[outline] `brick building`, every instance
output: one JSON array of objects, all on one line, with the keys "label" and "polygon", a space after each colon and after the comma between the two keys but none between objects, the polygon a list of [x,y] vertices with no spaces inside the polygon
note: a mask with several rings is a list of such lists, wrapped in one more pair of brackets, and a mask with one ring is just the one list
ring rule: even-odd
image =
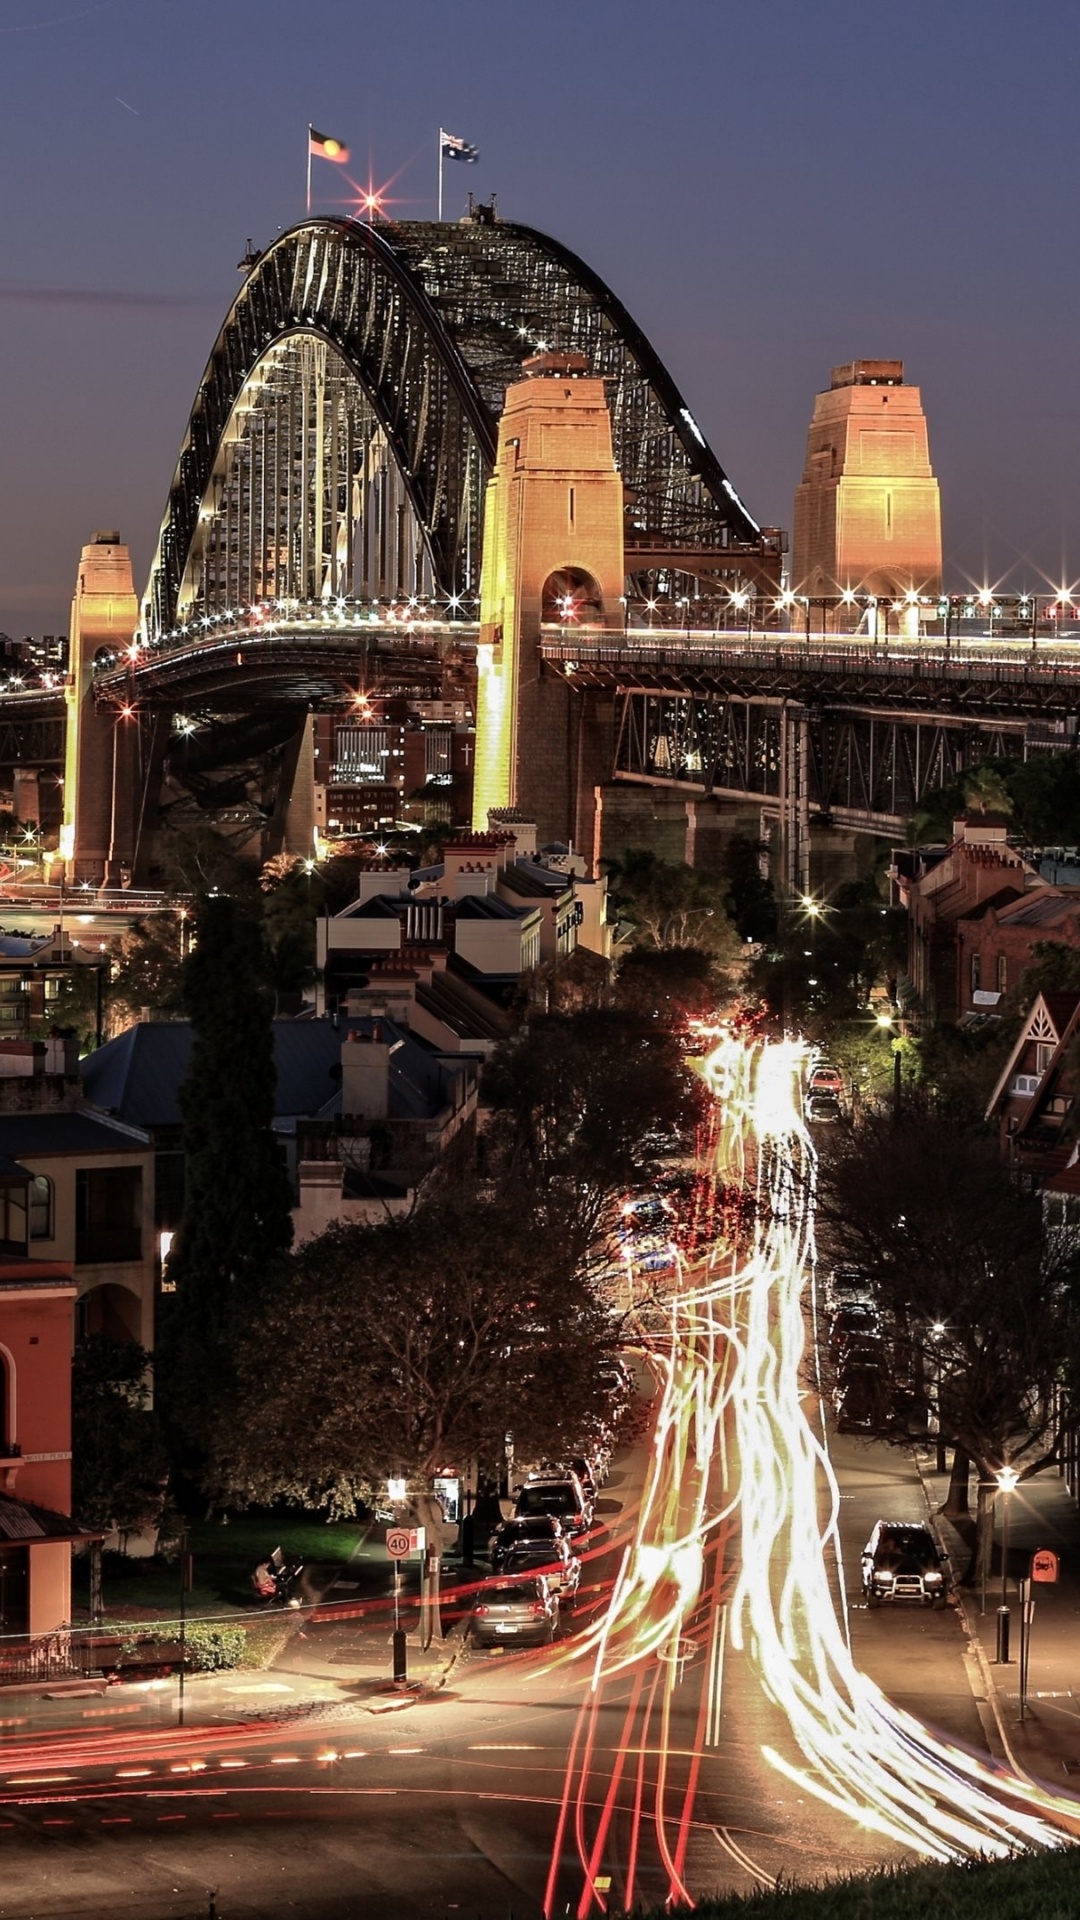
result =
[{"label": "brick building", "polygon": [[[71,1545],[92,1537],[71,1519],[71,1364],[76,1287],[69,1263],[27,1257],[31,1174],[14,1161],[0,1160],[0,1189],[8,1237],[0,1254],[0,1657],[12,1640],[49,1634],[71,1618]],[[17,1233],[22,1222],[21,1253]]]},{"label": "brick building", "polygon": [[959,926],[979,919],[991,906],[1000,911],[1048,885],[1034,865],[1008,843],[1008,823],[1001,815],[968,813],[954,821],[954,839],[946,846],[894,850],[891,874],[896,896],[908,915],[908,976],[916,1010],[928,1021],[954,1021],[972,1004],[970,953],[965,961],[960,941]]}]

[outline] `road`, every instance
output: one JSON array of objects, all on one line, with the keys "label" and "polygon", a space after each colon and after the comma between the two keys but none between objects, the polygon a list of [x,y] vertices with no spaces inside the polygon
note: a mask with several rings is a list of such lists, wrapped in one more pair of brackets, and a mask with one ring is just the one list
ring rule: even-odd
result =
[{"label": "road", "polygon": [[717,1093],[717,1125],[702,1151],[727,1182],[740,1181],[757,1201],[680,1280],[666,1338],[653,1334],[638,1362],[651,1407],[648,1434],[617,1457],[589,1547],[587,1597],[554,1650],[462,1654],[443,1691],[402,1698],[375,1678],[342,1702],[244,1723],[227,1707],[218,1723],[170,1733],[94,1726],[26,1745],[15,1728],[0,1755],[0,1916],[130,1914],[155,1920],[205,1912],[211,1887],[224,1920],[285,1910],[309,1916],[478,1916],[482,1920],[589,1920],[633,1903],[686,1905],[715,1888],[746,1892],[783,1878],[813,1879],[913,1857],[956,1858],[1074,1834],[1077,1804],[1014,1779],[964,1750],[984,1748],[956,1614],[866,1614],[857,1600],[858,1550],[878,1512],[919,1514],[917,1485],[899,1455],[846,1440],[825,1451],[806,1344],[805,1278],[813,1256],[813,1150],[798,1115],[799,1056],[730,1036],[719,1040],[708,1069]]}]

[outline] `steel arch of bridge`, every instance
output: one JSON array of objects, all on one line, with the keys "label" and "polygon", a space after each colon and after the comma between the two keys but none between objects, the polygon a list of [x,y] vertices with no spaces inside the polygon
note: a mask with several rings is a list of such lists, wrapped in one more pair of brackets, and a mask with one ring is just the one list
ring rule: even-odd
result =
[{"label": "steel arch of bridge", "polygon": [[[312,342],[329,355],[335,379],[359,388],[406,493],[437,591],[449,596],[473,590],[478,582],[483,484],[493,461],[497,420],[507,385],[520,376],[522,362],[540,345],[581,352],[608,383],[617,459],[628,491],[628,564],[656,565],[656,552],[759,553],[762,537],[652,346],[608,287],[572,252],[531,228],[499,222],[369,224],[320,218],[290,229],[256,259],[217,337],[198,391],[169,494],[144,604],[144,638],[158,643],[184,620],[264,597],[292,528],[278,520],[282,474],[308,442],[291,420],[268,487],[264,462],[258,527],[252,478],[248,505],[228,493],[229,463],[260,407],[260,369],[288,382],[290,343]],[[346,422],[340,463],[315,477],[319,515],[350,514],[357,469]],[[221,605],[199,605],[199,569],[213,539],[224,554],[214,590]],[[276,560],[241,558],[254,530]]]}]

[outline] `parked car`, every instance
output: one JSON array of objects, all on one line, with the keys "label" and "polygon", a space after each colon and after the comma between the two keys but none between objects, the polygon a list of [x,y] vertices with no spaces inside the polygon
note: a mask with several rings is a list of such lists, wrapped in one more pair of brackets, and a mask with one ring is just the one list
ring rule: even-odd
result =
[{"label": "parked car", "polygon": [[880,1426],[887,1409],[888,1387],[880,1367],[859,1366],[845,1369],[839,1374],[833,1396],[836,1429],[841,1433],[871,1432]]},{"label": "parked car", "polygon": [[842,1112],[837,1094],[826,1091],[810,1091],[807,1097],[805,1111],[807,1120],[813,1124],[839,1122],[842,1118]]},{"label": "parked car", "polygon": [[552,1644],[558,1627],[558,1602],[546,1579],[540,1576],[510,1580],[500,1578],[485,1584],[479,1589],[470,1622],[470,1635],[476,1645],[490,1647],[513,1641],[519,1644]]},{"label": "parked car", "polygon": [[540,1514],[549,1514],[559,1518],[565,1533],[573,1536],[587,1532],[593,1520],[593,1505],[576,1474],[569,1471],[558,1476],[530,1475],[518,1492],[514,1517],[530,1517]]},{"label": "parked car", "polygon": [[507,1556],[520,1546],[537,1543],[552,1551],[564,1537],[561,1521],[555,1514],[543,1513],[504,1521],[491,1536],[490,1548],[493,1572],[500,1572]]},{"label": "parked car", "polygon": [[881,1319],[876,1307],[871,1303],[851,1303],[838,1308],[830,1318],[828,1333],[829,1348],[835,1358],[847,1347],[858,1340],[879,1339],[882,1333]]},{"label": "parked car", "polygon": [[872,1282],[856,1268],[839,1265],[831,1269],[825,1288],[825,1308],[831,1314],[845,1306],[864,1305],[873,1306],[876,1301]]},{"label": "parked car", "polygon": [[844,1091],[844,1082],[842,1072],[836,1067],[823,1063],[814,1066],[808,1077],[807,1086],[808,1093],[829,1093],[839,1096]]},{"label": "parked car", "polygon": [[535,1575],[542,1576],[557,1596],[560,1607],[571,1607],[577,1594],[581,1575],[581,1562],[564,1536],[556,1540],[531,1539],[518,1542],[503,1555],[499,1568],[500,1577],[507,1580],[519,1576]]},{"label": "parked car", "polygon": [[868,1607],[872,1608],[884,1602],[912,1601],[927,1605],[944,1606],[948,1597],[949,1574],[948,1563],[927,1527],[916,1523],[878,1519],[862,1553],[862,1584]]}]

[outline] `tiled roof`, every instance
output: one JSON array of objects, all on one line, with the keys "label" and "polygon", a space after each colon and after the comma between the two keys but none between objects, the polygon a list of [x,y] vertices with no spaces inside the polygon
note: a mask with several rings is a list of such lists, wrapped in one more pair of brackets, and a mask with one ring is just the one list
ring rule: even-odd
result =
[{"label": "tiled roof", "polygon": [[[128,1030],[84,1061],[84,1084],[89,1097],[126,1120],[156,1129],[180,1125],[178,1094],[188,1071],[192,1044],[191,1024],[145,1022]],[[346,1031],[370,1033],[373,1022],[369,1016],[335,1023],[328,1019],[274,1020],[273,1033],[277,1079],[275,1119],[279,1123],[341,1111],[341,1046]],[[438,1059],[422,1041],[383,1016],[379,1024],[388,1038],[401,1043],[390,1059],[391,1117],[425,1118],[442,1108],[447,1097]]]},{"label": "tiled roof", "polygon": [[78,1154],[115,1153],[144,1150],[149,1144],[148,1136],[127,1124],[118,1124],[103,1115],[77,1111],[73,1112],[0,1114],[0,1154],[32,1159],[39,1156]]},{"label": "tiled roof", "polygon": [[0,1494],[0,1540],[30,1544],[46,1540],[67,1540],[101,1538],[100,1533],[84,1528],[69,1516],[15,1498],[6,1494]]}]

